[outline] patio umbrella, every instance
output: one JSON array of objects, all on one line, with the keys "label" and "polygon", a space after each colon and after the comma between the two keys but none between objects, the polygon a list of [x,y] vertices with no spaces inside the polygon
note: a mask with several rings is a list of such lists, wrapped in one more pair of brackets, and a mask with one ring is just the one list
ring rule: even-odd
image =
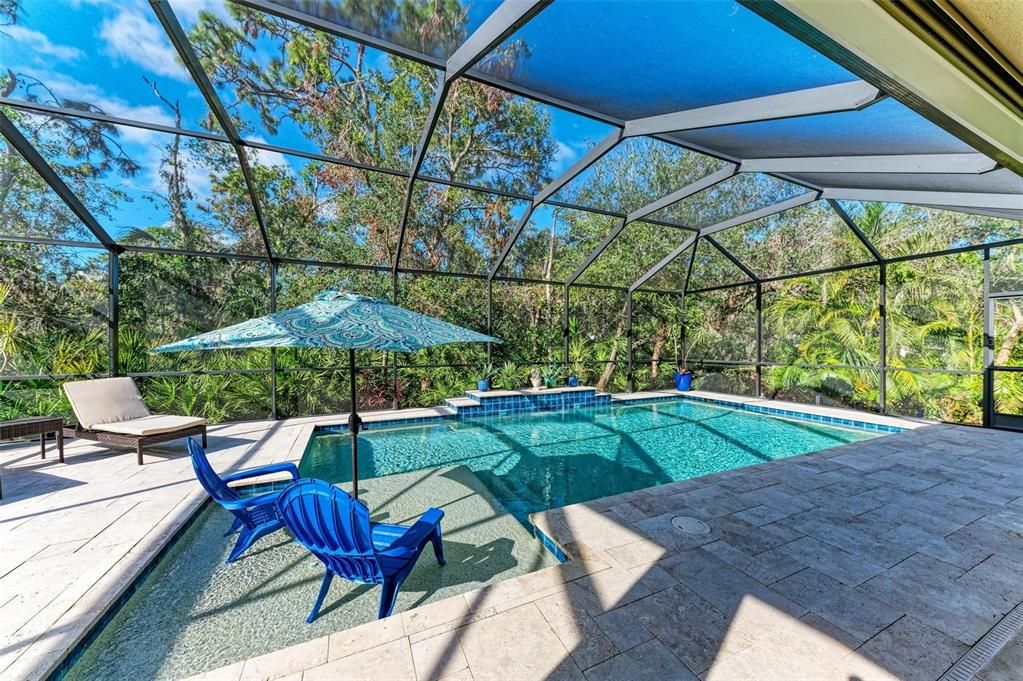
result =
[{"label": "patio umbrella", "polygon": [[351,407],[348,423],[352,439],[353,493],[358,496],[358,437],[361,421],[356,409],[355,351],[359,349],[396,352],[409,352],[436,345],[460,342],[486,342],[501,343],[498,339],[393,305],[384,300],[328,289],[314,298],[312,302],[158,347],[153,352],[173,352],[195,350],[295,347],[308,348],[344,348],[349,350]]}]

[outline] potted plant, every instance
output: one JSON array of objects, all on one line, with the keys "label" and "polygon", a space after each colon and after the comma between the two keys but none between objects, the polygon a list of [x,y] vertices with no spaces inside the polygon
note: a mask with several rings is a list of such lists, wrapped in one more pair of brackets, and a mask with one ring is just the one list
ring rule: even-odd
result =
[{"label": "potted plant", "polygon": [[672,333],[674,348],[675,361],[674,384],[676,390],[681,391],[690,391],[693,378],[693,374],[685,367],[685,363],[679,364],[679,333]]},{"label": "potted plant", "polygon": [[674,384],[677,391],[690,391],[693,377],[692,372],[686,369],[677,366],[674,375]]},{"label": "potted plant", "polygon": [[535,389],[539,389],[543,387],[543,381],[540,370],[537,367],[532,368],[529,376],[531,385]]},{"label": "potted plant", "polygon": [[571,363],[570,370],[570,374],[567,382],[570,387],[577,387],[580,383],[581,380],[585,380],[586,372],[586,365],[581,361],[576,361]]},{"label": "potted plant", "polygon": [[496,374],[495,368],[491,362],[485,362],[479,366],[477,373],[477,389],[481,392],[485,392],[489,390],[491,386],[491,380]]},{"label": "potted plant", "polygon": [[556,387],[560,371],[559,373],[558,366],[552,363],[547,365],[542,372],[542,379],[544,387],[549,388]]},{"label": "potted plant", "polygon": [[508,361],[503,364],[496,378],[496,381],[500,388],[507,390],[516,390],[519,386],[519,371],[518,367],[514,362]]}]

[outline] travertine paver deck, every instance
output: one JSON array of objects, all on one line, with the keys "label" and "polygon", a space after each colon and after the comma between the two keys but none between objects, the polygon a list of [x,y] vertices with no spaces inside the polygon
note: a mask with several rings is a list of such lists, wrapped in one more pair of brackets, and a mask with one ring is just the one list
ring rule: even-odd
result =
[{"label": "travertine paver deck", "polygon": [[[935,679],[1023,597],[1019,566],[1023,556],[1023,438],[1009,433],[947,426],[926,426],[915,431],[554,510],[535,518],[576,560],[209,673],[206,678],[401,679],[452,678],[473,679],[827,679]],[[22,678],[44,669],[84,628],[83,622],[117,590],[199,498],[181,454],[138,468],[129,456],[98,456],[90,446],[72,445],[66,468],[31,461],[34,447],[4,458],[11,487],[0,508],[0,669],[2,678]],[[218,430],[213,440],[218,468],[297,457],[312,426],[307,422],[241,424]],[[670,522],[678,514],[699,519],[708,525],[708,534],[684,534]]]},{"label": "travertine paver deck", "polygon": [[[0,447],[0,464],[4,469],[4,497],[0,502],[0,680],[40,679],[77,642],[104,610],[130,583],[205,498],[195,479],[183,444],[179,441],[147,450],[145,466],[137,466],[130,449],[113,450],[91,442],[67,441],[65,464],[58,463],[56,457],[38,458],[38,443]],[[210,428],[210,459],[220,471],[286,460],[299,461],[315,424],[344,422],[340,416],[231,424]],[[450,409],[402,410],[403,418],[450,414]],[[367,421],[389,417],[388,411],[365,415]]]},{"label": "travertine paver deck", "polygon": [[[937,425],[884,438],[558,509],[534,517],[535,521],[576,556],[577,560],[413,612],[339,633],[323,643],[327,660],[287,651],[209,674],[206,678],[399,679],[589,679],[821,680],[937,679],[1023,597],[1023,501],[1022,436],[1002,432]],[[683,534],[670,521],[680,515],[700,519],[710,528],[707,534]],[[983,670],[982,678],[1009,679],[1002,667]],[[998,659],[1003,667],[1014,658],[1011,650]]]}]

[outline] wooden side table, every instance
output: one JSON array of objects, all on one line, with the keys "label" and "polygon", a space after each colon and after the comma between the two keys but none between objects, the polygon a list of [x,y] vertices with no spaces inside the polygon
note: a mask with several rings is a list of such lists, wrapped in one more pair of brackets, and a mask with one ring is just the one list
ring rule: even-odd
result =
[{"label": "wooden side table", "polygon": [[[56,436],[59,462],[64,463],[63,438],[63,420],[59,417],[30,417],[15,420],[0,422],[0,441],[40,435],[40,442],[41,458],[46,459],[46,434],[54,432]],[[0,484],[0,499],[2,499],[2,484]]]}]

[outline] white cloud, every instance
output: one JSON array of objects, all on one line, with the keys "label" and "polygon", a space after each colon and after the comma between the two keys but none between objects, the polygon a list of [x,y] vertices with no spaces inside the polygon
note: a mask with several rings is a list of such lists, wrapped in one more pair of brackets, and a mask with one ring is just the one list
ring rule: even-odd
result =
[{"label": "white cloud", "polygon": [[173,10],[183,24],[187,26],[196,23],[200,12],[207,11],[219,16],[225,19],[230,18],[228,12],[225,0],[174,0],[171,4]]},{"label": "white cloud", "polygon": [[[288,161],[286,156],[279,152],[265,150],[253,147],[247,147],[246,152],[252,164],[265,167],[270,167],[283,169],[294,172],[294,170]],[[265,139],[257,135],[258,136],[248,136],[251,141],[259,143],[267,143]]]},{"label": "white cloud", "polygon": [[[111,95],[95,85],[83,83],[67,75],[48,70],[43,71],[25,68],[24,74],[43,83],[56,97],[90,103],[109,115],[132,120],[174,126],[174,118],[165,107],[158,105],[133,105],[120,98]],[[123,138],[144,143],[150,139],[153,132],[122,127]]]},{"label": "white cloud", "polygon": [[587,146],[578,144],[574,145],[570,145],[560,141],[556,141],[556,147],[554,157],[554,172],[556,173],[566,169],[582,155],[586,151]]},{"label": "white cloud", "polygon": [[122,126],[118,128],[120,133],[119,138],[127,143],[136,144],[151,144],[161,133],[145,129],[137,128],[126,126]]},{"label": "white cloud", "polygon": [[19,25],[10,25],[3,28],[2,32],[8,35],[10,39],[39,56],[48,56],[64,61],[72,61],[83,57],[83,52],[76,47],[54,43],[42,33]]},{"label": "white cloud", "polygon": [[105,44],[106,52],[112,56],[137,64],[149,72],[190,83],[189,73],[177,62],[177,54],[162,29],[155,22],[145,15],[135,10],[122,10],[112,17],[104,19],[100,28],[99,36]]}]

